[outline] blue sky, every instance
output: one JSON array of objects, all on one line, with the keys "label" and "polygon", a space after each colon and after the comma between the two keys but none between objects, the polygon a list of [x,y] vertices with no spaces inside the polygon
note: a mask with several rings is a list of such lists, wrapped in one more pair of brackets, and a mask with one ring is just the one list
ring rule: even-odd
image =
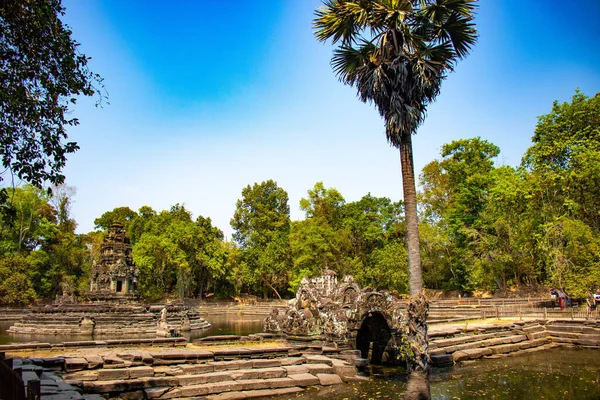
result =
[{"label": "blue sky", "polygon": [[[311,23],[318,0],[157,1],[153,0],[64,0],[66,19],[82,52],[91,57],[90,68],[104,78],[110,104],[98,109],[90,99],[81,100],[74,112],[81,124],[69,131],[70,137],[82,146],[69,160],[65,169],[67,184],[77,189],[73,211],[80,233],[93,230],[93,220],[114,207],[128,206],[135,210],[146,204],[159,211],[181,202],[196,216],[204,215],[231,237],[229,222],[244,186],[272,178],[289,193],[292,219],[302,219],[298,202],[317,181],[339,190],[349,202],[368,194],[399,200],[402,196],[398,151],[386,143],[383,124],[374,108],[358,101],[354,90],[338,82],[329,65],[332,47],[314,40]],[[481,37],[469,57],[458,64],[443,85],[441,93],[413,141],[416,171],[438,156],[442,145],[455,139],[479,136],[501,147],[500,164],[517,165],[528,146],[539,115],[550,112],[553,100],[568,101],[578,86],[588,96],[600,91],[600,0],[482,0],[476,20]]]}]

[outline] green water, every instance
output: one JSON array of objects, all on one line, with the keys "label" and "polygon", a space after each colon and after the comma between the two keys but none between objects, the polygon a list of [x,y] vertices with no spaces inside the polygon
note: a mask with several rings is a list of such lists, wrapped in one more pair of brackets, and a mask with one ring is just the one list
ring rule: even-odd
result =
[{"label": "green water", "polygon": [[[462,400],[477,399],[515,400],[526,399],[595,400],[600,399],[600,350],[553,349],[528,354],[495,359],[484,359],[444,369],[434,369],[430,376],[430,386],[432,399],[443,400],[458,399]],[[356,384],[308,390],[303,393],[281,399],[401,399],[406,389],[408,379],[404,370],[397,368],[388,368],[372,367],[367,371],[373,380]]]}]

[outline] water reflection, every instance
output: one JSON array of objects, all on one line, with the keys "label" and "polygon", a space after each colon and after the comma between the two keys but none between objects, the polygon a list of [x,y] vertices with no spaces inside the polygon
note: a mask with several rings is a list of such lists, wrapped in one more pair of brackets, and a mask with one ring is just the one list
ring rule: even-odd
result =
[{"label": "water reflection", "polygon": [[[497,359],[486,359],[443,369],[433,369],[430,375],[431,398],[437,400],[459,399],[464,400],[485,399],[508,400],[533,399],[562,400],[600,400],[600,350],[564,349],[552,349],[528,354]],[[370,367],[367,372],[373,378],[369,381],[357,384],[333,387],[323,390],[312,389],[295,396],[285,397],[281,399],[302,399],[325,398],[334,400],[351,399],[400,399],[406,393],[408,377],[404,369],[379,367]]]},{"label": "water reflection", "polygon": [[[198,338],[215,335],[246,335],[254,333],[258,333],[262,331],[262,316],[248,316],[233,314],[207,314],[201,316],[211,323],[211,327],[205,329],[192,332],[184,332],[183,334],[189,341]],[[35,342],[52,343],[59,343],[69,341],[114,339],[126,337],[129,338],[145,338],[156,337],[152,335],[129,335],[125,336],[107,335],[97,336],[65,335],[44,335],[22,334],[9,334],[5,331],[15,322],[0,321],[0,344]]]}]

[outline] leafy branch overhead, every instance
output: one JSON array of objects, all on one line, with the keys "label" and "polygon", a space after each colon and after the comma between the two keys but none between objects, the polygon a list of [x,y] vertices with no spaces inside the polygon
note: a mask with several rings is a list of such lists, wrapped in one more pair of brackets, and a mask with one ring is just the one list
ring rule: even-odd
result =
[{"label": "leafy branch overhead", "polygon": [[7,173],[14,179],[23,180],[39,187],[46,183],[61,184],[65,178],[61,172],[65,165],[68,154],[74,153],[79,147],[76,142],[68,141],[67,127],[78,125],[78,119],[69,115],[79,96],[99,96],[97,105],[104,101],[102,78],[88,69],[89,58],[77,51],[79,44],[71,38],[71,29],[60,20],[65,11],[60,0],[3,0],[0,4],[0,153],[4,170],[0,175],[0,182]]}]

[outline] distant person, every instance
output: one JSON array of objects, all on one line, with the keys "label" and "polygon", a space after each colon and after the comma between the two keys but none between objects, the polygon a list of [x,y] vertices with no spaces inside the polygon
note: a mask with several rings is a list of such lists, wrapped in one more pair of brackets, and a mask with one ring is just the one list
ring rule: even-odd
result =
[{"label": "distant person", "polygon": [[588,291],[586,298],[588,313],[588,318],[592,311],[596,309],[595,294],[594,294],[592,289],[590,288]]},{"label": "distant person", "polygon": [[551,288],[550,291],[550,296],[552,300],[552,307],[555,307],[555,303],[558,297],[558,294],[556,289],[555,288]]},{"label": "distant person", "polygon": [[597,308],[598,305],[600,305],[600,289],[597,289],[595,294],[594,295],[594,304]]},{"label": "distant person", "polygon": [[562,290],[557,291],[557,292],[559,304],[560,309],[563,310],[565,309],[566,305],[566,295]]}]

